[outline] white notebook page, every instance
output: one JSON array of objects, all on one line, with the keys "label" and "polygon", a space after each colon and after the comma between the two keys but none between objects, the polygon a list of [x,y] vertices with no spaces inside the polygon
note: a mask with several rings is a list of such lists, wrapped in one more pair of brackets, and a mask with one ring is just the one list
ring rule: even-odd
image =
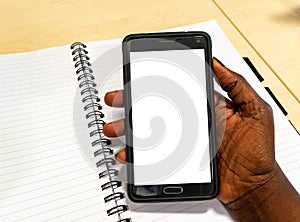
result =
[{"label": "white notebook page", "polygon": [[[0,55],[0,96],[0,154],[0,221],[111,221],[106,215],[107,208],[102,199],[108,194],[101,191],[100,186],[103,182],[99,181],[97,172],[86,162],[78,147],[73,128],[73,106],[75,93],[78,87],[70,49],[66,46],[31,52],[6,55]],[[280,165],[297,190],[300,191],[300,181],[296,179],[300,171],[300,140],[298,135],[261,85],[255,76],[230,43],[216,23],[212,21],[174,29],[172,31],[193,30],[207,31],[213,39],[213,55],[217,57],[228,67],[244,75],[258,93],[272,105],[274,111],[276,140],[276,157]],[[134,204],[127,201],[132,211],[125,213],[134,219],[132,221],[181,221],[185,219],[192,221],[206,220],[223,221],[231,221],[224,209],[217,200],[201,202],[152,204]],[[120,44],[121,40],[88,43],[88,50],[92,59],[96,59],[99,55]],[[114,79],[110,79],[104,88],[109,89],[122,88],[121,73],[116,71]]]}]

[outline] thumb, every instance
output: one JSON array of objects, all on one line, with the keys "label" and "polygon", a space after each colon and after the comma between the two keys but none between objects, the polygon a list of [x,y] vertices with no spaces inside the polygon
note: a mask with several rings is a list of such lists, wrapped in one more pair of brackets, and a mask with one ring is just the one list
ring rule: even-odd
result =
[{"label": "thumb", "polygon": [[215,75],[219,82],[223,90],[227,92],[229,97],[234,105],[242,108],[242,111],[252,111],[260,108],[257,105],[265,103],[254,90],[245,79],[244,77],[240,75],[221,65],[217,60],[218,59],[213,59],[213,68]]}]

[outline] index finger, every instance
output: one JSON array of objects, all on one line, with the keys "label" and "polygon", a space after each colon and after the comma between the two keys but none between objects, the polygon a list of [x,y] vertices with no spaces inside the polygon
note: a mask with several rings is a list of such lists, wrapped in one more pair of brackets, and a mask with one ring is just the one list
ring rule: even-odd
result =
[{"label": "index finger", "polygon": [[123,90],[114,90],[116,91],[107,92],[105,95],[104,100],[107,105],[115,107],[123,107]]}]

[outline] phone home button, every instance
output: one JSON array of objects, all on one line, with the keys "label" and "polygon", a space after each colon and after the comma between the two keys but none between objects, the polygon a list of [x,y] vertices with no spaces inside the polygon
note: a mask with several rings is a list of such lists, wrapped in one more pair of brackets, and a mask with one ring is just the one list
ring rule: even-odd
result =
[{"label": "phone home button", "polygon": [[183,188],[179,186],[168,186],[163,189],[164,194],[170,195],[175,194],[181,194],[183,192]]}]

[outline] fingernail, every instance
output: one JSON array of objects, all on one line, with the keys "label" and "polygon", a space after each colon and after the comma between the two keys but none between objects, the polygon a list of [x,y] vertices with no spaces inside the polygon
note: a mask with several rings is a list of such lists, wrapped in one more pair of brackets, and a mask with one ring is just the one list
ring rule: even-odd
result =
[{"label": "fingernail", "polygon": [[220,60],[215,57],[214,58],[221,66],[226,67]]},{"label": "fingernail", "polygon": [[125,149],[120,150],[115,156],[115,159],[121,163],[124,164],[126,161],[126,153]]}]

